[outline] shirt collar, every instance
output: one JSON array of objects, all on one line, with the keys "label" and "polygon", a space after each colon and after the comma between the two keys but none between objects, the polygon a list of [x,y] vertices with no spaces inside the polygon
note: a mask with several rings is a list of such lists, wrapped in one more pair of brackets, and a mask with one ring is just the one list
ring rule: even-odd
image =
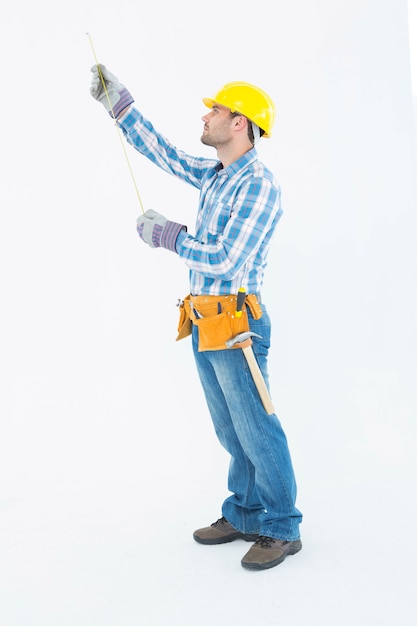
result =
[{"label": "shirt collar", "polygon": [[215,167],[216,172],[221,175],[221,174],[226,175],[230,177],[256,160],[257,156],[257,152],[255,148],[252,148],[231,164],[227,168],[223,168],[223,167],[220,161]]}]

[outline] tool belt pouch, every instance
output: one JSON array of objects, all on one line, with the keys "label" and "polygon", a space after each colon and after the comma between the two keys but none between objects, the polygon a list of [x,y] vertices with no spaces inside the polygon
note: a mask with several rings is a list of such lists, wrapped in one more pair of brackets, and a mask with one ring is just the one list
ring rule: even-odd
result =
[{"label": "tool belt pouch", "polygon": [[180,312],[178,326],[178,334],[176,340],[178,341],[190,335],[192,331],[192,323],[190,317],[190,294],[179,304],[179,310]]},{"label": "tool belt pouch", "polygon": [[199,351],[228,349],[226,343],[238,334],[249,330],[248,307],[254,319],[259,319],[263,313],[255,294],[249,294],[243,307],[241,317],[236,316],[236,303],[237,299],[236,295],[220,296],[188,296],[184,299],[179,321],[177,341],[190,334],[192,324],[197,325],[199,342],[198,347]]}]

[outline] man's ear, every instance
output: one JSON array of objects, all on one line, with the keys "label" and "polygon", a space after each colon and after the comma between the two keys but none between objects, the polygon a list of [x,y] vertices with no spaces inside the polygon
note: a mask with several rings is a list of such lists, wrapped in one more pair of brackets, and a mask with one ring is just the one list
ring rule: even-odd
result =
[{"label": "man's ear", "polygon": [[242,115],[238,115],[233,118],[233,127],[237,130],[242,130],[246,128],[248,123],[248,121],[246,117]]}]

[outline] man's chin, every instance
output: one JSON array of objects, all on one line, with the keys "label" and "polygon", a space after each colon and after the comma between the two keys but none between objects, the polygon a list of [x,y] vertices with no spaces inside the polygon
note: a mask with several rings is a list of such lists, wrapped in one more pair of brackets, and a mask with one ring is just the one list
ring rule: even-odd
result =
[{"label": "man's chin", "polygon": [[207,136],[207,135],[203,134],[200,138],[200,141],[205,145],[209,146],[213,146],[213,145]]}]

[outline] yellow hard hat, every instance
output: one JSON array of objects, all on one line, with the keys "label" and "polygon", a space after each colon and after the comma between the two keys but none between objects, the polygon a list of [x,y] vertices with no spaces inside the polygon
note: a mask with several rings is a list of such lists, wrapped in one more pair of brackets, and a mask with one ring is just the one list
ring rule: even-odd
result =
[{"label": "yellow hard hat", "polygon": [[242,114],[264,131],[263,137],[270,137],[275,117],[275,108],[274,104],[268,95],[262,90],[254,85],[244,82],[232,82],[225,85],[219,91],[213,98],[203,98],[203,102],[208,108],[212,108],[215,103],[230,109],[232,113],[237,112]]}]

